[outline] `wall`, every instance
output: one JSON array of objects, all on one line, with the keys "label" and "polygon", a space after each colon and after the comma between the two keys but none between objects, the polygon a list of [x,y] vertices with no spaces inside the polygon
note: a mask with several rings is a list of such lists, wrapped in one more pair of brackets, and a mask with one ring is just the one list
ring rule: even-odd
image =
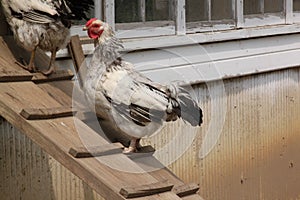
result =
[{"label": "wall", "polygon": [[[204,112],[204,125],[200,128],[192,128],[181,122],[171,123],[164,127],[160,134],[144,139],[144,143],[151,143],[160,152],[168,142],[175,138],[174,145],[161,154],[155,154],[164,163],[168,163],[169,168],[182,179],[187,182],[195,182],[200,184],[200,194],[206,200],[270,199],[300,199],[300,155],[300,127],[299,123],[300,109],[300,68],[293,68],[261,74],[196,85],[193,89]],[[70,199],[102,199],[85,184],[3,119],[0,121],[0,196],[6,199],[57,199],[61,200]],[[176,155],[177,150],[182,152]]]},{"label": "wall", "polygon": [[[200,194],[206,200],[226,200],[257,199],[263,200],[286,199],[296,200],[300,198],[300,142],[300,68],[294,68],[232,79],[221,82],[212,82],[194,87],[200,104],[204,111],[204,124],[196,133],[196,137],[182,156],[168,166],[171,170],[186,182],[195,182],[200,184]],[[168,125],[163,131],[164,136],[155,136],[145,141],[151,143],[159,149],[178,132],[184,135],[177,144],[176,148],[181,145],[189,144],[189,134],[193,134],[193,129],[187,128],[184,123]],[[165,157],[170,156],[172,152],[166,152]],[[224,94],[222,87],[222,83],[224,87]]]},{"label": "wall", "polygon": [[0,200],[7,200],[19,199],[28,200],[53,200],[102,200],[102,198],[76,176],[51,157],[38,146],[3,119],[1,117],[0,122]]}]

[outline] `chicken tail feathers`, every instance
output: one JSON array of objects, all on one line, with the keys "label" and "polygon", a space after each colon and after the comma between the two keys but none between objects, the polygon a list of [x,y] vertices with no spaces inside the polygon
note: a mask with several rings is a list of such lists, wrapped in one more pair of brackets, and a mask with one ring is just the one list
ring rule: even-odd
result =
[{"label": "chicken tail feathers", "polygon": [[197,105],[195,101],[188,96],[184,95],[179,95],[178,97],[180,101],[181,113],[181,118],[185,121],[189,122],[192,126],[199,126],[202,124],[203,120],[203,116],[202,109]]},{"label": "chicken tail feathers", "polygon": [[202,109],[198,106],[196,101],[192,99],[192,98],[187,91],[182,88],[178,88],[179,90],[177,96],[180,105],[181,111],[181,118],[185,121],[189,122],[192,126],[199,126],[202,124],[203,120],[203,116]]}]

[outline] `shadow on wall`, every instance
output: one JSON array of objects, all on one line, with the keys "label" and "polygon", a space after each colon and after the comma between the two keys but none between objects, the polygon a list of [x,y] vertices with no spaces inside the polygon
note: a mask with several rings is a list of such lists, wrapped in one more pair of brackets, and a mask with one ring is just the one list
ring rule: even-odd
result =
[{"label": "shadow on wall", "polygon": [[103,200],[103,198],[96,193],[87,185],[50,156],[28,138],[11,125],[1,117],[0,122],[0,195],[2,200],[16,199],[33,200],[54,200]]}]

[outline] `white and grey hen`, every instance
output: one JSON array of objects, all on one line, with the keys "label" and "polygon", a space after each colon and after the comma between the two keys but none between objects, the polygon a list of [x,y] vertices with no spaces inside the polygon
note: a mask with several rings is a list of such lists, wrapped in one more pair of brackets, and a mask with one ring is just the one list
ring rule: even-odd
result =
[{"label": "white and grey hen", "polygon": [[103,119],[107,123],[106,129],[111,132],[117,132],[116,139],[125,138],[129,138],[130,143],[129,147],[124,150],[125,153],[137,151],[139,147],[139,141],[141,137],[152,134],[160,128],[164,122],[174,121],[180,118],[194,126],[200,126],[202,122],[202,110],[186,91],[182,88],[174,85],[163,85],[154,82],[135,70],[133,64],[125,61],[120,57],[120,51],[123,47],[119,40],[115,36],[110,26],[100,20],[93,18],[86,23],[84,30],[87,30],[89,37],[94,39],[97,44],[91,61],[87,68],[87,74],[84,83],[85,94],[90,105],[95,111],[97,115]]},{"label": "white and grey hen", "polygon": [[56,57],[56,53],[59,49],[64,48],[69,40],[70,32],[71,20],[80,20],[88,17],[85,15],[94,4],[93,0],[82,0],[78,1],[74,0],[0,0],[6,17],[16,40],[22,47],[31,52],[30,60],[28,66],[24,67],[31,71],[36,71],[34,63],[35,52],[38,46],[42,50],[51,52],[51,57],[49,67],[49,69],[43,74],[48,75],[55,71],[55,67],[54,62]]}]

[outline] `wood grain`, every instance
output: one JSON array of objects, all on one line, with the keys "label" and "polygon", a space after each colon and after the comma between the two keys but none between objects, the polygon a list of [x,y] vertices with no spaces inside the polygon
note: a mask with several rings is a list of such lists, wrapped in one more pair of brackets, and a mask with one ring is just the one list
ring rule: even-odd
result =
[{"label": "wood grain", "polygon": [[122,151],[123,145],[120,143],[108,143],[110,144],[100,145],[102,146],[84,147],[71,147],[69,151],[69,152],[73,157],[78,158],[94,157],[101,156],[105,156],[113,154],[122,153]]},{"label": "wood grain", "polygon": [[177,194],[180,197],[188,196],[191,195],[196,194],[199,189],[199,186],[197,184],[193,183],[189,184],[187,184],[179,186],[173,188],[173,192]]},{"label": "wood grain", "polygon": [[70,107],[57,107],[55,108],[24,108],[20,113],[20,115],[24,117],[25,119],[30,120],[51,119],[62,117],[66,117],[73,116],[73,115],[75,111]]},{"label": "wood grain", "polygon": [[169,183],[166,179],[165,181],[158,182],[150,184],[144,185],[140,185],[125,187],[121,188],[120,193],[121,194],[126,198],[131,198],[148,196],[150,195],[171,191],[174,185]]}]

